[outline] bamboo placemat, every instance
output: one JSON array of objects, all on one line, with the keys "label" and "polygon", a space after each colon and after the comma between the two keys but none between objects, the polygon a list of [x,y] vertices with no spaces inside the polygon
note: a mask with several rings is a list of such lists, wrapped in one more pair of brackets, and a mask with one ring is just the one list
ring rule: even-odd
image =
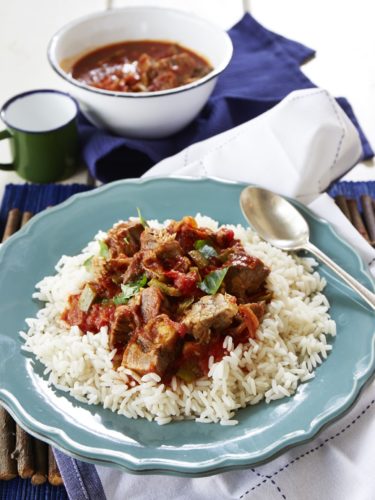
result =
[{"label": "bamboo placemat", "polygon": [[345,215],[364,238],[375,248],[375,181],[369,182],[341,182],[337,183],[329,190],[329,194],[334,198],[336,203]]}]

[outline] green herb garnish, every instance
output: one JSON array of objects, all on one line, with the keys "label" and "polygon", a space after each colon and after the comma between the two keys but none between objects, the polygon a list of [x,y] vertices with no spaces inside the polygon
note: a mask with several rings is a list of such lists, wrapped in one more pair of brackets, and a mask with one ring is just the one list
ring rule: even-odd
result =
[{"label": "green herb garnish", "polygon": [[220,287],[224,279],[229,268],[225,266],[225,268],[218,269],[208,274],[204,279],[204,280],[199,283],[198,286],[202,291],[208,294],[212,295],[216,294]]},{"label": "green herb garnish", "polygon": [[196,240],[194,244],[194,248],[200,252],[206,259],[210,259],[212,257],[217,257],[218,255],[217,251],[215,249],[208,241],[204,240]]},{"label": "green herb garnish", "polygon": [[101,239],[99,242],[99,247],[100,247],[99,251],[99,255],[105,259],[108,259],[109,255],[109,248],[107,244],[103,241]]},{"label": "green herb garnish", "polygon": [[150,227],[149,226],[149,225],[142,215],[140,209],[137,207],[138,216],[140,220],[140,221],[144,228]]},{"label": "green herb garnish", "polygon": [[113,298],[113,303],[116,305],[120,305],[125,304],[135,295],[139,292],[139,290],[147,284],[147,276],[144,274],[138,281],[131,283],[125,284],[121,284],[121,293],[114,297]]},{"label": "green herb garnish", "polygon": [[90,271],[92,266],[92,262],[93,256],[90,256],[90,257],[86,259],[83,263],[83,266],[87,269],[85,270]]}]

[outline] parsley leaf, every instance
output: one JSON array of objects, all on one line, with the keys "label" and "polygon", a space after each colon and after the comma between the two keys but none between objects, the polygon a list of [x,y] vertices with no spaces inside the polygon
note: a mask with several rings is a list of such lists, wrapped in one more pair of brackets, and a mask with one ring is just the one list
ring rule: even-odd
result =
[{"label": "parsley leaf", "polygon": [[137,207],[138,216],[140,220],[140,221],[144,228],[149,227],[148,223],[147,222],[142,215],[140,209]]},{"label": "parsley leaf", "polygon": [[121,287],[122,292],[113,298],[114,305],[120,305],[125,304],[135,295],[139,292],[139,290],[147,284],[147,276],[144,274],[138,281],[131,283],[126,284],[122,284]]},{"label": "parsley leaf", "polygon": [[210,259],[212,257],[216,257],[219,255],[218,254],[214,247],[206,240],[196,240],[194,244],[194,248],[200,252],[206,259]]},{"label": "parsley leaf", "polygon": [[224,279],[229,268],[225,266],[225,268],[218,269],[208,274],[204,279],[204,280],[199,283],[198,286],[202,291],[210,295],[216,294],[220,287]]}]

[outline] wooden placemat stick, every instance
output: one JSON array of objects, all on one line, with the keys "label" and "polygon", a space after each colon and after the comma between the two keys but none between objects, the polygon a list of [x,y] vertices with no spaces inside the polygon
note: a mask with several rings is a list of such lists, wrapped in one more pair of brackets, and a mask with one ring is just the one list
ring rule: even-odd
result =
[{"label": "wooden placemat stick", "polygon": [[374,200],[368,195],[362,195],[361,200],[364,218],[371,244],[375,246],[375,209]]},{"label": "wooden placemat stick", "polygon": [[47,479],[48,471],[48,445],[38,439],[34,439],[34,448],[35,468],[35,472],[31,479],[32,484],[39,485],[45,483]]},{"label": "wooden placemat stick", "polygon": [[33,213],[29,211],[25,211],[22,216],[21,221],[21,227],[22,227],[32,218],[33,214]]},{"label": "wooden placemat stick", "polygon": [[17,465],[18,475],[22,478],[31,478],[35,472],[34,457],[34,453],[32,439],[20,426],[16,425],[16,447],[14,451],[11,456],[17,460]]},{"label": "wooden placemat stick", "polygon": [[[0,407],[0,475],[0,479],[7,480],[12,479],[17,476],[17,462],[12,455],[14,452],[16,444],[16,424],[3,407]],[[9,211],[7,220],[2,240],[3,242],[18,230],[21,219],[21,213],[19,209],[15,208]]]},{"label": "wooden placemat stick", "polygon": [[63,484],[63,480],[60,473],[59,469],[54,456],[51,446],[49,446],[48,449],[48,479],[49,483],[55,486],[58,486]]},{"label": "wooden placemat stick", "polygon": [[21,212],[18,208],[14,208],[9,211],[7,220],[2,240],[3,242],[7,239],[19,229],[21,220]]},{"label": "wooden placemat stick", "polygon": [[342,195],[337,195],[334,199],[336,203],[341,210],[348,219],[351,220],[350,214],[346,198]]},{"label": "wooden placemat stick", "polygon": [[15,478],[17,475],[17,462],[10,457],[15,447],[15,423],[5,409],[0,405],[0,480],[9,480]]},{"label": "wooden placemat stick", "polygon": [[354,226],[363,237],[368,241],[369,241],[369,236],[366,229],[363,221],[357,206],[356,200],[352,199],[348,199],[347,202],[350,214],[350,219],[352,223]]}]

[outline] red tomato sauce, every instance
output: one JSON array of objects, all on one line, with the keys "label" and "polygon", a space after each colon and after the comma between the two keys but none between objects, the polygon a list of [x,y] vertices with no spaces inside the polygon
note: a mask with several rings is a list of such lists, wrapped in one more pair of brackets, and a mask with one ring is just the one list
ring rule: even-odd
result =
[{"label": "red tomato sauce", "polygon": [[91,306],[88,312],[83,312],[79,306],[79,299],[80,295],[71,295],[69,298],[69,307],[62,313],[62,319],[71,325],[76,325],[84,332],[98,333],[103,326],[108,326],[112,320],[116,307],[114,304],[104,304],[96,303]]},{"label": "red tomato sauce", "polygon": [[207,60],[193,51],[178,44],[165,41],[143,40],[126,41],[98,48],[79,59],[73,66],[71,73],[74,78],[90,86],[110,91],[131,92],[150,92],[170,89],[193,82],[209,73],[213,68]]}]

